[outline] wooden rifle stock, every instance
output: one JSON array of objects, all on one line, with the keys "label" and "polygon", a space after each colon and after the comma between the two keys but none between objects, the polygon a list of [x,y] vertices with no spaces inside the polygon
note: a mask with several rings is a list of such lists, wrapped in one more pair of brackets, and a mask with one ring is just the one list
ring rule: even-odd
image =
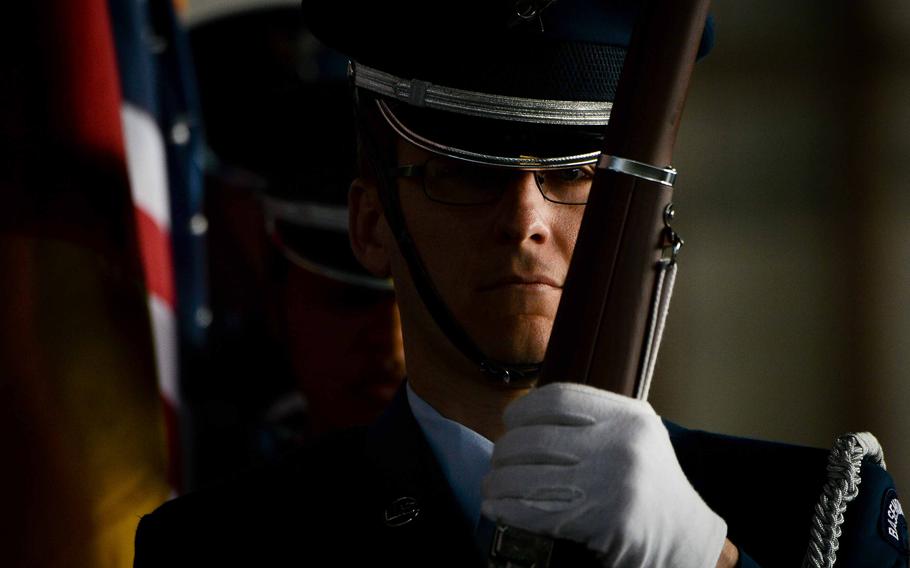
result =
[{"label": "wooden rifle stock", "polygon": [[[672,187],[601,168],[596,174],[563,291],[540,378],[539,384],[558,381],[583,383],[630,396],[636,393],[658,262],[663,252],[664,211],[672,197]],[[603,154],[662,167],[669,166],[689,83],[708,12],[709,0],[654,0],[646,4],[639,18],[625,61],[604,142]]]}]

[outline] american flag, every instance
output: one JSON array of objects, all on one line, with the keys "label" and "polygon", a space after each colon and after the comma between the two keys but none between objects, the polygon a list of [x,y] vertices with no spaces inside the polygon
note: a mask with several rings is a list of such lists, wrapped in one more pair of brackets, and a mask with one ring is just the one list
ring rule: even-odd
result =
[{"label": "american flag", "polygon": [[207,222],[203,213],[203,141],[190,54],[185,33],[170,1],[109,0],[122,93],[121,114],[136,226],[147,288],[160,391],[167,421],[170,462],[169,477],[177,493],[185,487],[191,449],[186,408],[181,401],[181,374],[188,374],[204,347],[211,315],[208,307],[205,248]]}]

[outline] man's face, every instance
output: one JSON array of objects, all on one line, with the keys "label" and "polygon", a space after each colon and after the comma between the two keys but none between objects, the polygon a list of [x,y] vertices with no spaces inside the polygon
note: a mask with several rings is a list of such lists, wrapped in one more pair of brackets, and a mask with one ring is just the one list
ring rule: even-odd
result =
[{"label": "man's face", "polygon": [[332,280],[291,265],[286,282],[280,308],[286,331],[290,357],[298,386],[308,400],[314,428],[321,430],[371,422],[387,406],[404,377],[404,358],[399,317],[394,295],[389,291],[379,291]]},{"label": "man's face", "polygon": [[[401,207],[418,252],[443,299],[456,318],[488,357],[514,363],[531,363],[543,360],[585,206],[558,204],[545,200],[529,172],[514,172],[502,197],[490,204],[467,206],[446,205],[429,200],[422,190],[422,179],[404,178],[399,180]],[[430,319],[414,312],[425,308],[404,305],[404,298],[415,298],[411,283],[401,255],[392,255],[392,272],[402,300],[402,317],[413,319],[417,325],[427,325]],[[398,165],[424,163],[431,154],[401,141],[398,150]]]}]

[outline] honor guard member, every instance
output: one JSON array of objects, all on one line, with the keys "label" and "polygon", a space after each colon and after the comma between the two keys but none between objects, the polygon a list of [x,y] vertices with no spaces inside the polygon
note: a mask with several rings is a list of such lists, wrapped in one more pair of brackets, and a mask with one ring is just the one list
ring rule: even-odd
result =
[{"label": "honor guard member", "polygon": [[243,466],[236,461],[267,461],[325,431],[372,422],[389,402],[403,379],[403,354],[397,308],[390,280],[371,275],[353,257],[347,234],[347,190],[356,172],[356,141],[346,57],[322,45],[304,26],[299,6],[277,6],[264,0],[242,0],[210,17],[195,17],[190,32],[212,160],[207,178],[215,317],[211,330],[219,344],[213,351],[217,380],[205,392],[209,400],[228,399],[237,405],[241,433],[231,437],[225,436],[224,404],[201,404],[199,421],[205,435],[201,443],[208,479]]},{"label": "honor guard member", "polygon": [[[380,3],[303,3],[308,23],[319,39],[349,56],[359,124],[361,168],[349,194],[351,240],[356,257],[375,275],[393,277],[401,312],[408,380],[385,414],[372,427],[329,438],[277,468],[219,490],[180,499],[141,519],[137,539],[136,567],[172,565],[184,560],[232,563],[304,562],[315,557],[340,566],[544,566],[544,556],[523,555],[542,540],[530,536],[506,562],[490,557],[489,529],[495,522],[555,539],[548,565],[637,567],[792,566],[905,566],[907,527],[876,441],[867,434],[844,436],[834,452],[692,431],[660,420],[648,403],[571,382],[533,388],[546,348],[636,14],[636,2],[598,1],[432,3],[400,0]],[[702,43],[702,56],[711,45],[710,21]]]}]

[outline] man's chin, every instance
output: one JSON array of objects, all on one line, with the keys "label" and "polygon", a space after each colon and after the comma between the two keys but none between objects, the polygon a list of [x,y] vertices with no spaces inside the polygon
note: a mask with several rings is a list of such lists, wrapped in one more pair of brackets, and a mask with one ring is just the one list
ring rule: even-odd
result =
[{"label": "man's chin", "polygon": [[522,341],[509,341],[509,339],[519,339],[510,336],[506,333],[500,334],[490,333],[481,339],[480,344],[482,351],[490,358],[499,362],[520,365],[542,363],[546,352],[546,341],[544,337],[548,338],[548,335],[538,334],[531,338],[521,337]]}]

